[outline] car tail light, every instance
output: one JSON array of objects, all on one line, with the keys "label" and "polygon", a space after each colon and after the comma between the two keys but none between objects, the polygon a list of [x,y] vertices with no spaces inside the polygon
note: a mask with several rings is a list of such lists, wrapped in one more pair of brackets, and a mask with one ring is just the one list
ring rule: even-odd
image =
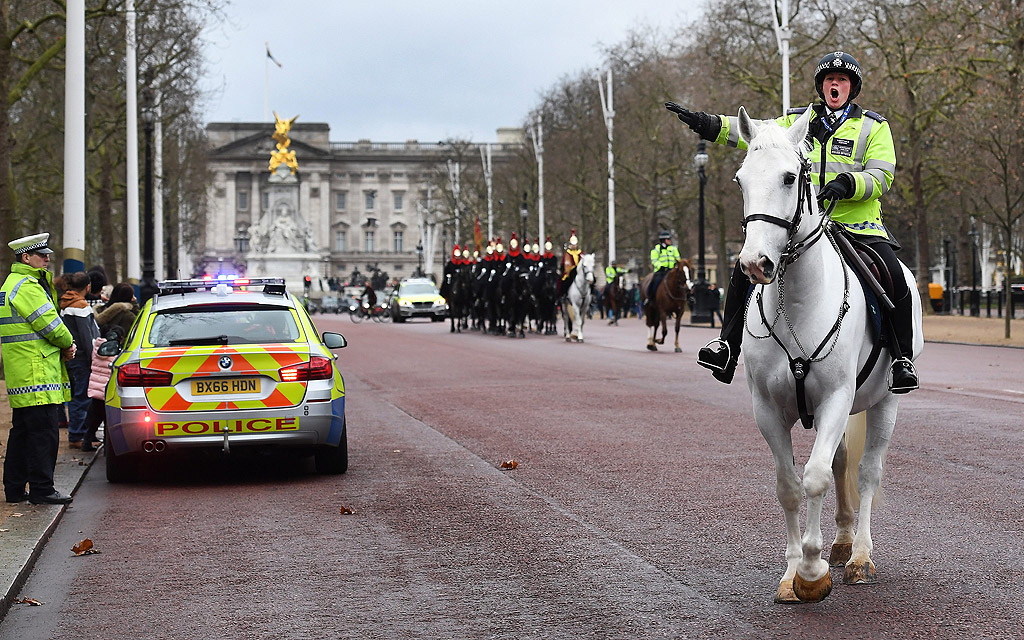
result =
[{"label": "car tail light", "polygon": [[314,356],[310,358],[309,362],[294,366],[286,367],[279,370],[280,378],[282,382],[288,382],[329,379],[333,376],[333,367],[330,359],[318,356]]},{"label": "car tail light", "polygon": [[170,386],[172,382],[172,372],[143,368],[137,363],[129,363],[118,369],[117,376],[117,384],[123,387],[149,387]]}]

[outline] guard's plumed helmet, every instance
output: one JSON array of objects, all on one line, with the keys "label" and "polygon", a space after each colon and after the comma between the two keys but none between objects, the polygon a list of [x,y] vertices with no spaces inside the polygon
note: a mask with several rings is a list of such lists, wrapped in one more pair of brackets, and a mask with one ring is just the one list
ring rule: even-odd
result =
[{"label": "guard's plumed helmet", "polygon": [[823,84],[824,76],[831,72],[843,72],[850,78],[851,86],[849,101],[854,100],[860,93],[862,86],[862,71],[858,61],[851,55],[842,51],[836,51],[823,56],[815,68],[814,80],[817,94],[824,100]]},{"label": "guard's plumed helmet", "polygon": [[570,246],[574,245],[578,245],[578,237],[577,237],[575,229],[572,229],[570,235],[569,240],[569,244]]}]

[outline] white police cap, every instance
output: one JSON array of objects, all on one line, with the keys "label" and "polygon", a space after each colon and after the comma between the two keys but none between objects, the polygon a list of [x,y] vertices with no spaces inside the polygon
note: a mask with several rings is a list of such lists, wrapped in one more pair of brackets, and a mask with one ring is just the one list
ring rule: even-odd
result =
[{"label": "white police cap", "polygon": [[49,254],[54,253],[48,246],[49,233],[42,233],[20,238],[9,242],[8,245],[14,252],[16,257],[28,252],[35,252],[45,254]]}]

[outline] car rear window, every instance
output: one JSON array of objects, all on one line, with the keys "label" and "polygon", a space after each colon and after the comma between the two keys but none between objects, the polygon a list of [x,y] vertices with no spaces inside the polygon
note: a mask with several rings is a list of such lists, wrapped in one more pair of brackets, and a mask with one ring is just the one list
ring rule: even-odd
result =
[{"label": "car rear window", "polygon": [[437,290],[435,286],[428,283],[411,283],[401,285],[401,291],[400,295],[404,296],[427,295],[437,295]]},{"label": "car rear window", "polygon": [[290,309],[270,306],[223,306],[205,305],[200,307],[169,310],[155,314],[147,341],[155,346],[211,345],[224,344],[257,344],[295,342],[301,334]]}]

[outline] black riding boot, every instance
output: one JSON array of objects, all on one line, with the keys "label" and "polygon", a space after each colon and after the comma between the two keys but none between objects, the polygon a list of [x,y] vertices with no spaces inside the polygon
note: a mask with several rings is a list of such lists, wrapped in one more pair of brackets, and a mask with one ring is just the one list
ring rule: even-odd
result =
[{"label": "black riding boot", "polygon": [[713,340],[699,350],[697,364],[711,370],[714,378],[728,385],[733,379],[740,352],[743,329],[743,308],[749,288],[749,281],[737,263],[734,269],[726,296],[722,330],[720,338]]},{"label": "black riding boot", "polygon": [[891,315],[892,331],[896,343],[895,348],[891,349],[894,360],[891,367],[891,378],[890,391],[895,394],[904,394],[919,388],[919,379],[912,360],[913,354],[913,325],[912,298],[909,291],[904,297],[894,303],[895,308]]}]

